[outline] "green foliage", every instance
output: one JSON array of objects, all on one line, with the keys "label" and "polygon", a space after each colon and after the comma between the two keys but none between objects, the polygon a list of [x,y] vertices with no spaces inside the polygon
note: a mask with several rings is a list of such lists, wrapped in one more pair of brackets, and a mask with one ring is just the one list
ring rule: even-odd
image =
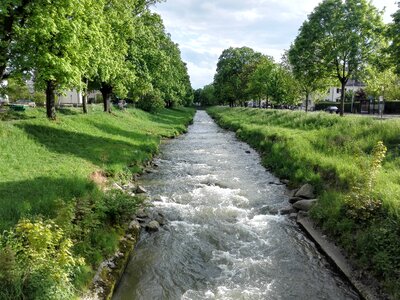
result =
[{"label": "green foliage", "polygon": [[74,258],[71,252],[72,241],[65,237],[64,231],[51,221],[44,221],[40,220],[34,221],[23,219],[16,226],[15,230],[6,232],[0,237],[0,258],[5,264],[0,276],[0,280],[2,288],[0,291],[0,297],[8,299],[70,299],[73,294],[73,288],[71,280],[74,269],[83,263],[83,260]]},{"label": "green foliage", "polygon": [[[367,0],[351,0],[347,1],[335,0],[325,0],[319,4],[309,16],[307,21],[302,26],[298,37],[293,47],[293,52],[292,63],[297,64],[303,64],[295,60],[304,56],[305,60],[303,65],[299,66],[300,76],[302,72],[309,72],[311,77],[307,80],[312,80],[315,75],[322,74],[324,78],[336,78],[340,81],[342,88],[341,107],[341,115],[343,114],[344,96],[344,86],[350,78],[356,76],[365,69],[365,66],[374,61],[375,57],[384,46],[384,26],[380,12]],[[310,51],[304,51],[306,47]]]},{"label": "green foliage", "polygon": [[203,106],[210,106],[217,105],[218,101],[215,94],[215,88],[213,84],[210,84],[205,86],[201,89],[196,90],[194,93],[194,102],[199,103]]},{"label": "green foliage", "polygon": [[391,24],[390,25],[388,33],[391,43],[389,47],[389,51],[391,55],[392,63],[395,69],[396,74],[400,76],[400,5],[399,8],[392,16],[393,18],[393,23]]},{"label": "green foliage", "polygon": [[349,217],[359,221],[366,221],[375,216],[379,212],[382,205],[381,199],[379,199],[375,193],[375,187],[378,173],[381,168],[387,149],[381,141],[379,141],[372,152],[371,164],[367,169],[361,168],[363,181],[357,181],[346,198],[345,201],[344,211]]},{"label": "green foliage", "polygon": [[[142,199],[128,196],[119,192],[103,193],[90,178],[95,173],[106,175],[115,179],[132,178],[132,173],[140,172],[143,164],[149,161],[157,151],[161,138],[174,136],[184,131],[191,120],[194,111],[190,109],[161,110],[155,116],[132,108],[112,114],[102,114],[101,107],[91,106],[91,116],[80,115],[78,109],[71,108],[63,111],[57,122],[48,121],[44,116],[42,108],[26,111],[23,119],[0,123],[0,138],[3,149],[0,158],[0,231],[11,230],[21,219],[41,217],[45,220],[51,219],[55,221],[41,221],[33,227],[32,237],[36,237],[36,229],[45,232],[43,246],[52,241],[53,244],[46,248],[48,252],[41,265],[48,265],[58,272],[57,266],[53,268],[53,264],[59,261],[55,255],[53,263],[47,261],[57,243],[73,239],[74,243],[70,250],[72,259],[85,258],[85,264],[73,266],[68,271],[68,281],[63,281],[62,290],[54,297],[48,294],[47,290],[56,291],[52,286],[59,285],[51,272],[44,272],[42,268],[29,278],[29,294],[22,289],[21,272],[16,261],[19,254],[10,246],[16,234],[7,234],[7,241],[1,244],[0,261],[8,273],[0,272],[0,280],[13,280],[5,285],[1,281],[0,299],[20,299],[23,291],[28,299],[43,299],[73,298],[71,294],[77,291],[71,287],[80,289],[86,287],[99,263],[114,252],[124,231],[124,225]],[[46,226],[50,223],[52,236],[47,236],[47,231],[40,226]],[[40,253],[42,249],[32,247]]]},{"label": "green foliage", "polygon": [[214,78],[214,85],[216,96],[225,103],[229,103],[231,107],[238,102],[242,104],[246,100],[248,100],[248,96],[246,92],[247,87],[252,72],[262,58],[264,56],[260,53],[256,52],[252,49],[247,47],[237,48],[231,48],[224,50],[219,58],[217,65],[217,71]]},{"label": "green foliage", "polygon": [[156,91],[154,91],[142,96],[139,100],[137,104],[137,107],[145,111],[154,113],[161,110],[161,109],[165,107],[165,103],[163,99],[161,97],[160,93]]}]

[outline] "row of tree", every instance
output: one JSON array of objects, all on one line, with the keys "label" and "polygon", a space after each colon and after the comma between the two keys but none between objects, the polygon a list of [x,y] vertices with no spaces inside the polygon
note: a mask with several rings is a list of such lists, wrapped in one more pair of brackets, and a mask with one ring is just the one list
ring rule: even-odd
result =
[{"label": "row of tree", "polygon": [[300,28],[299,33],[289,50],[284,53],[281,64],[275,63],[271,57],[264,55],[246,47],[240,48],[231,48],[224,50],[219,59],[213,84],[200,89],[195,92],[195,101],[206,104],[227,103],[231,105],[242,105],[249,100],[271,100],[279,104],[293,104],[305,98],[306,111],[310,96],[321,92],[331,85],[335,86],[339,83],[341,87],[341,112],[343,116],[345,96],[345,88],[349,79],[357,79],[363,81],[367,84],[369,92],[374,95],[384,95],[391,86],[398,86],[400,81],[400,9],[393,15],[393,23],[388,25],[383,24],[382,15],[368,0],[323,0],[314,10]]},{"label": "row of tree", "polygon": [[[99,89],[103,95],[104,109],[109,113],[112,96],[130,99],[141,102],[145,108],[151,109],[160,105],[170,106],[192,101],[192,91],[186,65],[182,60],[178,45],[174,43],[166,32],[161,17],[150,11],[149,7],[159,0],[60,0],[56,1],[40,0],[2,0],[0,6],[0,81],[12,76],[24,76],[33,77],[36,89],[45,91],[47,112],[49,118],[55,119],[55,92],[76,88],[87,92],[88,86]],[[86,101],[84,101],[84,111],[86,111]]]}]

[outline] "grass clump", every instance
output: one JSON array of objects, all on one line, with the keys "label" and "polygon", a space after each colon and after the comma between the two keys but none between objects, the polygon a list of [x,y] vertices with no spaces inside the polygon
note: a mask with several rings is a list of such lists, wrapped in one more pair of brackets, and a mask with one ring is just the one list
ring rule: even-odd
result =
[{"label": "grass clump", "polygon": [[278,176],[290,179],[293,185],[299,185],[307,182],[315,185],[320,199],[311,213],[312,217],[346,249],[360,266],[376,275],[382,282],[391,298],[396,299],[400,298],[400,226],[400,120],[377,120],[369,117],[357,116],[348,116],[344,118],[324,113],[311,113],[258,109],[213,107],[208,110],[221,126],[236,131],[237,136],[248,143],[261,153],[263,164],[273,170]]},{"label": "grass clump", "polygon": [[[185,131],[194,114],[194,110],[181,108],[170,110],[164,109],[155,114],[150,114],[137,109],[129,109],[108,114],[101,112],[101,107],[93,106],[89,114],[84,116],[78,109],[64,109],[57,121],[48,121],[42,108],[27,110],[21,117],[11,112],[0,123],[0,139],[2,147],[0,155],[0,232],[4,232],[0,238],[0,263],[7,262],[7,268],[0,271],[0,299],[70,299],[87,286],[99,263],[114,252],[125,230],[126,222],[143,199],[132,197],[117,191],[104,192],[99,185],[104,181],[129,181],[135,173],[139,173],[158,151],[162,138],[175,136]],[[41,262],[35,261],[25,249],[34,249],[28,234],[19,230],[26,227],[33,228],[33,234],[51,229],[51,234],[38,237],[44,239],[43,246],[48,242],[51,247],[45,247],[48,251],[65,247],[65,252],[48,253],[39,249],[35,257]],[[31,268],[23,269],[26,260],[35,265],[38,269]],[[53,269],[54,274],[46,269],[46,264]],[[45,263],[50,260],[57,266]],[[66,283],[61,285],[59,279]]]}]

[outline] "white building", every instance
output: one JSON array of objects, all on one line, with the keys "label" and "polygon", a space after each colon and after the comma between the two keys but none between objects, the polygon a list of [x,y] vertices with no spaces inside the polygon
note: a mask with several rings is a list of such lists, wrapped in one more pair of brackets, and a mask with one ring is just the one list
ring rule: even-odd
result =
[{"label": "white building", "polygon": [[78,91],[75,89],[72,90],[63,92],[63,93],[58,95],[58,105],[62,106],[65,105],[69,105],[78,106],[82,105],[82,93]]},{"label": "white building", "polygon": [[[58,104],[61,106],[66,106],[70,105],[75,106],[81,106],[83,102],[83,97],[82,92],[78,91],[75,89],[67,91],[66,91],[61,94],[58,95]],[[102,94],[98,91],[91,91],[88,95],[88,102],[91,103],[96,103],[101,95]]]},{"label": "white building", "polygon": [[[327,94],[324,99],[324,101],[337,102],[339,102],[341,97],[341,87],[330,87]],[[361,89],[365,88],[365,84],[362,83],[354,80],[349,80],[346,85],[345,89],[346,93],[350,91],[355,93],[356,92]]]}]

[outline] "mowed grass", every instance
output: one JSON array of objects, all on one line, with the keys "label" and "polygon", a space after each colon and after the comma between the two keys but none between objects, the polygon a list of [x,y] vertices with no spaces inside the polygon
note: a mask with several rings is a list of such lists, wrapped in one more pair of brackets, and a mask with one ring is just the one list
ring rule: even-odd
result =
[{"label": "mowed grass", "polygon": [[152,115],[136,109],[129,109],[125,111],[114,111],[112,115],[101,112],[101,107],[93,106],[89,114],[84,116],[78,109],[65,109],[59,112],[57,121],[46,120],[44,109],[30,109],[22,113],[10,113],[2,117],[7,121],[0,121],[0,232],[14,226],[22,217],[35,217],[56,218],[59,211],[65,204],[92,193],[97,188],[90,178],[90,174],[99,171],[111,178],[129,176],[141,170],[143,164],[150,160],[158,150],[162,137],[173,137],[184,131],[192,118],[194,110],[184,109],[164,110],[157,114]]},{"label": "mowed grass", "polygon": [[[221,126],[236,131],[236,135],[261,153],[263,164],[280,177],[290,179],[291,185],[295,187],[308,182],[315,186],[320,200],[311,213],[312,217],[337,241],[341,244],[360,267],[369,270],[382,280],[384,286],[391,299],[400,299],[400,213],[400,120],[381,120],[363,116],[347,116],[343,118],[325,113],[311,113],[243,108],[212,107],[208,111]],[[382,210],[378,216],[367,222],[347,217],[345,199],[353,187],[367,185],[372,158],[370,154],[379,141],[383,141],[388,150],[381,169],[373,186],[374,197],[382,202]]]}]

